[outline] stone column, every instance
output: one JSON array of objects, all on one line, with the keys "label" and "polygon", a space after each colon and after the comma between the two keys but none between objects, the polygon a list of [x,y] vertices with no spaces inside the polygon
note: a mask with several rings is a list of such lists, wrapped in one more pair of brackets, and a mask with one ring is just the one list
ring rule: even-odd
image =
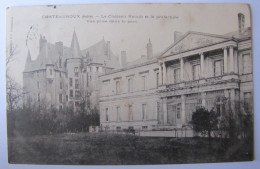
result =
[{"label": "stone column", "polygon": [[180,70],[181,68],[180,73],[180,80],[181,82],[184,81],[184,62],[183,58],[180,58]]},{"label": "stone column", "polygon": [[229,49],[229,56],[230,66],[229,64],[230,68],[230,73],[234,73],[234,51],[233,46],[230,46]]},{"label": "stone column", "polygon": [[228,73],[228,65],[227,52],[227,48],[225,48],[227,47],[223,48],[224,52],[224,74]]},{"label": "stone column", "polygon": [[186,119],[185,106],[185,97],[186,99],[185,95],[181,95],[181,111],[182,125],[186,124]]},{"label": "stone column", "polygon": [[167,124],[167,98],[163,98],[163,123],[166,124]]},{"label": "stone column", "polygon": [[203,78],[204,78],[204,54],[202,53],[200,53],[200,77]]},{"label": "stone column", "polygon": [[237,50],[234,50],[234,72],[237,73],[238,73],[238,54]]},{"label": "stone column", "polygon": [[232,110],[233,113],[235,113],[235,99],[236,101],[235,96],[235,89],[226,89],[224,92],[225,96],[228,100],[227,105],[228,103],[228,108]]},{"label": "stone column", "polygon": [[163,64],[163,84],[167,84],[167,78],[166,71],[167,73],[166,69],[166,65],[164,61]]},{"label": "stone column", "polygon": [[236,102],[235,95],[235,89],[230,89],[230,97],[231,109],[233,113],[234,115],[235,113],[235,100]]},{"label": "stone column", "polygon": [[206,98],[206,92],[202,92],[201,94],[202,100],[202,107],[205,107],[206,109],[206,101],[205,96]]}]

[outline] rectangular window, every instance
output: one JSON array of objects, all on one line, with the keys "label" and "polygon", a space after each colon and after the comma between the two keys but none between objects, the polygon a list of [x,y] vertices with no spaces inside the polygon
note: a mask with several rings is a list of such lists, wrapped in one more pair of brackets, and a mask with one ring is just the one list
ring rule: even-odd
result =
[{"label": "rectangular window", "polygon": [[109,121],[108,112],[108,108],[105,109],[106,121],[108,122]]},{"label": "rectangular window", "polygon": [[99,67],[96,67],[96,72],[99,72]]},{"label": "rectangular window", "polygon": [[102,67],[99,67],[99,72],[102,73]]},{"label": "rectangular window", "polygon": [[60,105],[59,108],[59,110],[62,110],[62,105]]},{"label": "rectangular window", "polygon": [[142,120],[146,120],[147,113],[146,115],[147,111],[146,108],[147,110],[147,105],[146,104],[142,104]]},{"label": "rectangular window", "polygon": [[62,86],[62,82],[60,82],[60,89],[62,89],[63,85]]},{"label": "rectangular window", "polygon": [[128,129],[133,130],[134,128],[134,126],[129,126]]},{"label": "rectangular window", "polygon": [[120,107],[118,106],[116,107],[117,115],[117,120],[118,122],[121,121],[120,112]]},{"label": "rectangular window", "polygon": [[128,80],[128,92],[133,92],[133,80],[134,79],[130,78]]},{"label": "rectangular window", "polygon": [[40,93],[38,93],[37,97],[37,101],[40,102],[41,101],[40,97]]},{"label": "rectangular window", "polygon": [[129,105],[128,108],[129,121],[133,121],[133,116],[132,105]]},{"label": "rectangular window", "polygon": [[70,98],[73,98],[73,90],[70,90],[70,96],[69,94]]},{"label": "rectangular window", "polygon": [[68,101],[68,95],[66,95],[66,101]]},{"label": "rectangular window", "polygon": [[120,92],[120,82],[118,81],[116,81],[116,94],[119,94]]},{"label": "rectangular window", "polygon": [[69,78],[69,86],[72,87],[73,85],[73,79],[71,78]]},{"label": "rectangular window", "polygon": [[200,65],[194,65],[192,68],[193,81],[194,80],[198,80],[200,77]]},{"label": "rectangular window", "polygon": [[160,114],[160,102],[157,102],[157,119],[159,122],[160,118],[160,116],[159,118]]},{"label": "rectangular window", "polygon": [[178,104],[176,108],[177,119],[180,119],[181,117],[181,104]]},{"label": "rectangular window", "polygon": [[246,54],[242,56],[242,62],[243,66],[242,64],[243,71],[243,75],[244,74],[252,73],[252,65],[251,58],[249,54]]},{"label": "rectangular window", "polygon": [[78,77],[79,75],[79,73],[78,75],[79,71],[78,67],[75,67],[74,70],[75,77]]},{"label": "rectangular window", "polygon": [[73,101],[69,101],[69,107],[72,109],[74,109],[74,102]]},{"label": "rectangular window", "polygon": [[142,90],[145,90],[146,88],[146,76],[142,76]]},{"label": "rectangular window", "polygon": [[142,126],[143,131],[144,130],[148,129],[148,126]]},{"label": "rectangular window", "polygon": [[80,98],[80,91],[79,90],[75,90],[75,98],[78,99]]},{"label": "rectangular window", "polygon": [[176,69],[174,69],[174,83],[176,83],[180,82],[180,68]]},{"label": "rectangular window", "polygon": [[79,89],[79,79],[75,79],[75,89]]},{"label": "rectangular window", "polygon": [[221,76],[223,73],[223,60],[218,60],[214,62],[214,76]]},{"label": "rectangular window", "polygon": [[52,75],[52,69],[49,69],[49,74]]},{"label": "rectangular window", "polygon": [[60,78],[62,78],[62,73],[60,71],[59,76],[60,74]]},{"label": "rectangular window", "polygon": [[40,88],[40,84],[38,80],[37,85],[38,90]]},{"label": "rectangular window", "polygon": [[75,103],[75,107],[78,109],[80,106],[80,104],[77,100]]},{"label": "rectangular window", "polygon": [[62,94],[59,94],[59,102],[62,103]]}]

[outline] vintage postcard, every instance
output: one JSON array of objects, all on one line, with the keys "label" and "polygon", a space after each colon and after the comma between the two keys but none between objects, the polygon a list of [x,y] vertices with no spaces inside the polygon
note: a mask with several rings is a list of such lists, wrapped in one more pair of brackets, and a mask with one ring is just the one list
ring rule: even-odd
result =
[{"label": "vintage postcard", "polygon": [[6,83],[8,143],[8,161],[12,164],[109,165],[177,164],[224,162],[253,161],[254,157],[254,105],[252,35],[250,6],[246,4],[91,4],[87,5],[63,5],[16,7],[6,8],[7,16]]}]

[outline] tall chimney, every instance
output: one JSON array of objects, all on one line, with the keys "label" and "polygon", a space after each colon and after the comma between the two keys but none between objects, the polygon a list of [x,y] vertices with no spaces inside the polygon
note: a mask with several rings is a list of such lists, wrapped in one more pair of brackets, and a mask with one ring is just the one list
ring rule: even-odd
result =
[{"label": "tall chimney", "polygon": [[124,67],[126,66],[127,62],[127,60],[126,51],[121,51],[121,66]]},{"label": "tall chimney", "polygon": [[63,56],[63,42],[56,42],[56,48],[58,52],[61,57]]},{"label": "tall chimney", "polygon": [[178,31],[174,31],[174,43],[178,41],[181,37],[183,34],[183,33]]},{"label": "tall chimney", "polygon": [[153,58],[153,53],[152,44],[150,39],[149,37],[149,41],[147,45],[147,59],[149,59]]},{"label": "tall chimney", "polygon": [[45,36],[42,37],[42,35],[40,35],[39,46],[40,44],[39,51],[40,53],[41,51],[41,50],[44,45],[47,41],[45,38]]},{"label": "tall chimney", "polygon": [[238,26],[239,32],[240,34],[244,32],[244,28],[245,18],[244,14],[240,13],[238,15]]},{"label": "tall chimney", "polygon": [[111,55],[110,52],[110,41],[107,41],[107,56],[109,60],[111,56],[109,55]]}]

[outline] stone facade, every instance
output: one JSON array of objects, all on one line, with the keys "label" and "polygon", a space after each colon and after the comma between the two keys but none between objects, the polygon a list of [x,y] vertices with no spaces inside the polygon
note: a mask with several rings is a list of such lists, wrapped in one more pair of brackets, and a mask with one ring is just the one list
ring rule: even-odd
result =
[{"label": "stone facade", "polygon": [[[124,67],[99,76],[101,86],[100,107],[100,116],[101,128],[113,130],[126,129],[131,128],[140,130],[184,128],[188,126],[194,112],[197,107],[203,106],[210,110],[213,109],[221,114],[224,101],[229,99],[231,111],[235,112],[235,101],[253,108],[253,72],[251,30],[250,28],[244,29],[243,24],[239,23],[239,31],[235,31],[224,35],[217,35],[190,31],[183,35],[176,33],[175,42],[158,55],[153,56],[151,40],[147,46],[147,56],[143,56],[135,62],[126,62],[126,56],[123,52],[122,59]],[[244,21],[240,19],[239,22]]]},{"label": "stone facade", "polygon": [[35,105],[40,107],[62,109],[69,107],[76,111],[82,109],[82,106],[87,109],[99,109],[99,90],[98,75],[119,67],[118,57],[114,55],[110,48],[110,42],[103,39],[89,48],[82,50],[80,48],[76,32],[74,31],[70,47],[64,46],[62,42],[58,42],[55,44],[48,43],[45,37],[40,36],[39,47],[39,56],[34,60],[31,59],[30,51],[28,54],[23,76],[23,85],[25,93],[24,98],[24,106],[31,106]]}]

